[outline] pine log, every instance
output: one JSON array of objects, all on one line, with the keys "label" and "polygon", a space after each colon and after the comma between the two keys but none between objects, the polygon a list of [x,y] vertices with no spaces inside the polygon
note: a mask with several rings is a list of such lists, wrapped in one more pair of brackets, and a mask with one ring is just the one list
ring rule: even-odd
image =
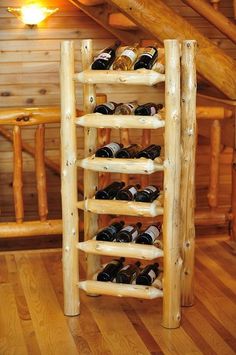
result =
[{"label": "pine log", "polygon": [[235,61],[231,57],[227,55],[202,34],[193,26],[175,12],[161,0],[151,0],[147,1],[139,0],[108,0],[108,2],[115,6],[143,29],[147,30],[150,34],[162,42],[166,39],[177,38],[181,40],[193,38],[198,42],[197,65],[197,69],[199,73],[213,85],[221,91],[231,99],[236,99],[236,74],[235,76],[236,66]]},{"label": "pine log", "polygon": [[46,173],[44,160],[45,144],[45,126],[41,123],[37,128],[35,134],[35,162],[36,180],[38,200],[38,208],[39,216],[41,221],[45,221],[47,219],[48,211],[47,194],[46,177]]},{"label": "pine log", "polygon": [[23,221],[24,215],[23,189],[23,174],[22,176],[23,168],[22,152],[21,141],[21,131],[20,127],[16,126],[14,126],[13,131],[13,189],[14,201],[15,211],[16,221],[17,223],[21,223]]},{"label": "pine log", "polygon": [[219,171],[220,159],[221,137],[221,128],[220,121],[218,120],[214,120],[211,125],[211,129],[210,140],[211,151],[210,156],[211,154],[210,169],[210,174],[209,191],[207,195],[208,199],[208,203],[211,208],[216,208],[218,205],[218,201],[219,179]]},{"label": "pine log", "polygon": [[179,41],[175,40],[164,40],[165,50],[166,75],[165,90],[165,108],[166,112],[165,127],[165,137],[164,188],[164,204],[163,227],[164,266],[163,287],[164,296],[163,301],[163,318],[162,325],[166,328],[178,328],[181,316],[180,309],[180,298],[181,294],[180,279],[182,264],[182,260],[180,256],[180,187],[181,165],[180,129],[181,121],[180,98],[180,48]]},{"label": "pine log", "polygon": [[[98,179],[99,177],[98,172],[84,169],[84,200],[90,199],[94,195],[98,188]],[[84,83],[83,88],[83,109],[86,114],[93,112],[96,105],[96,93],[94,84],[89,83]],[[95,153],[97,146],[97,128],[84,127],[84,157],[86,158],[90,155]],[[87,240],[91,239],[94,236],[98,229],[98,214],[90,213],[89,211],[85,211],[84,216],[84,239]],[[81,45],[82,65],[83,70],[88,70],[90,67],[93,60],[93,53],[92,40],[83,40]],[[99,268],[101,264],[99,256],[88,254],[87,257],[87,266],[86,271],[88,280]]]},{"label": "pine log", "polygon": [[[218,11],[205,1],[203,0],[182,0],[184,3],[188,5],[195,11],[205,18],[219,30],[231,40],[235,43],[236,43],[236,27],[233,23],[232,21],[231,21],[219,11]],[[214,1],[214,4],[217,5],[218,1]]]},{"label": "pine log", "polygon": [[77,172],[76,159],[77,149],[76,145],[75,106],[75,91],[73,78],[74,72],[74,43],[71,41],[63,41],[61,45],[61,67],[60,72],[61,94],[61,177],[62,209],[63,231],[63,275],[64,297],[64,313],[71,316],[79,314],[80,309],[79,298],[79,291],[75,284],[79,281],[78,266],[78,251],[76,247],[79,237],[78,227],[79,223],[77,207],[76,205],[77,199]]},{"label": "pine log", "polygon": [[181,293],[182,305],[189,306],[193,304],[193,285],[194,263],[195,235],[194,217],[195,203],[195,164],[196,142],[196,89],[197,85],[196,80],[196,61],[195,63],[197,42],[188,40],[190,41],[183,41],[182,48],[181,66],[182,76],[182,101],[181,110],[182,114],[181,131],[181,146],[182,150],[181,169],[181,190],[180,192],[181,200],[180,204],[181,208],[181,217],[180,235],[182,247],[182,252],[183,264],[181,276]]}]

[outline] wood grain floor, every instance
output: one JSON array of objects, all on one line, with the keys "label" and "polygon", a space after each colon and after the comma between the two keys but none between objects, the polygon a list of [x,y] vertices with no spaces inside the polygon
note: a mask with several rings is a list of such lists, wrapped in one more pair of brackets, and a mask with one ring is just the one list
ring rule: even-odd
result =
[{"label": "wood grain floor", "polygon": [[81,315],[77,317],[65,317],[62,310],[63,306],[61,257],[61,250],[17,252],[0,252],[0,355],[17,354],[43,355],[102,354],[177,354],[181,355],[190,354],[210,354],[228,355],[236,353],[236,268],[235,257],[225,242],[226,238],[222,237],[215,239],[211,237],[202,239],[197,241],[196,261],[195,306],[182,309],[182,326],[175,330],[168,330],[160,327],[162,304],[161,300],[151,300],[121,299],[103,296],[94,298],[88,297],[81,291]]}]

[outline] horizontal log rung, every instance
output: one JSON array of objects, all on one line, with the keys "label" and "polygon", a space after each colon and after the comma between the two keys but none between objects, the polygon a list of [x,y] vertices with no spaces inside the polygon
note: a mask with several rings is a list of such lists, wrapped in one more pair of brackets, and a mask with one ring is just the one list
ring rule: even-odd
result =
[{"label": "horizontal log rung", "polygon": [[88,200],[77,202],[77,207],[85,211],[94,213],[99,214],[109,214],[124,215],[141,217],[155,217],[163,214],[163,210],[162,203],[163,197],[162,195],[157,199],[151,203],[130,201],[110,200],[86,199]]},{"label": "horizontal log rung", "polygon": [[165,81],[165,75],[157,72],[153,70],[141,69],[136,70],[125,71],[105,70],[107,71],[101,70],[86,70],[82,72],[74,74],[74,80],[75,80],[84,84],[115,84],[138,85],[152,86]]},{"label": "horizontal log rung", "polygon": [[110,128],[117,129],[124,128],[147,129],[156,129],[165,127],[164,115],[164,111],[152,116],[123,115],[103,115],[99,113],[95,113],[89,114],[79,117],[77,117],[75,123],[79,125],[84,127],[103,128]]},{"label": "horizontal log rung", "polygon": [[88,280],[79,282],[79,288],[83,290],[89,294],[101,294],[114,296],[121,297],[131,297],[145,299],[153,299],[163,297],[163,292],[159,289],[152,286],[135,285],[129,284],[121,284],[110,282],[103,282],[91,280]]},{"label": "horizontal log rung", "polygon": [[153,245],[149,245],[130,243],[109,242],[93,240],[89,240],[85,242],[81,242],[77,244],[77,248],[87,253],[100,255],[117,256],[129,257],[133,258],[137,258],[145,260],[152,260],[159,257],[163,257],[163,250],[158,248]]},{"label": "horizontal log rung", "polygon": [[136,159],[131,159],[109,158],[98,158],[93,155],[93,156],[79,160],[77,161],[77,165],[82,168],[94,171],[105,172],[111,172],[133,174],[146,174],[148,175],[156,172],[165,170],[164,169],[161,157],[153,160],[144,158]]},{"label": "horizontal log rung", "polygon": [[27,221],[20,223],[12,222],[8,222],[0,223],[0,238],[4,238],[25,237],[37,236],[48,235],[55,235],[62,234],[62,220],[52,220],[42,221],[36,220],[38,221]]}]

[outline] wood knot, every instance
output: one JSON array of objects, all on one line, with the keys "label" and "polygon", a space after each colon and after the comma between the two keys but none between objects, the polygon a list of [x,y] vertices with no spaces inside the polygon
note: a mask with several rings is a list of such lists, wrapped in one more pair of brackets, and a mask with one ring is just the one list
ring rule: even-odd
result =
[{"label": "wood knot", "polygon": [[1,92],[0,96],[4,97],[8,97],[12,95],[11,94],[9,91],[3,91],[5,92]]},{"label": "wood knot", "polygon": [[30,120],[30,115],[22,115],[16,118],[17,123],[18,122],[22,121],[26,122]]},{"label": "wood knot", "polygon": [[33,104],[34,103],[34,99],[32,98],[28,98],[26,101],[27,104]]}]

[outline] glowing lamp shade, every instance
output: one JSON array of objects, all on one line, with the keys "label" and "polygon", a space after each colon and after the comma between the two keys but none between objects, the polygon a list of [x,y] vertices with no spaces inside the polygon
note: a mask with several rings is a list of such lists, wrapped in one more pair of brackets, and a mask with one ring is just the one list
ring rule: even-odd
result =
[{"label": "glowing lamp shade", "polygon": [[23,6],[20,8],[14,8],[8,7],[8,9],[7,10],[18,18],[25,24],[31,26],[37,25],[38,24],[44,20],[44,19],[58,11],[58,8],[53,9],[49,9],[45,7],[41,7],[40,5],[35,4],[31,4],[29,5]]}]

